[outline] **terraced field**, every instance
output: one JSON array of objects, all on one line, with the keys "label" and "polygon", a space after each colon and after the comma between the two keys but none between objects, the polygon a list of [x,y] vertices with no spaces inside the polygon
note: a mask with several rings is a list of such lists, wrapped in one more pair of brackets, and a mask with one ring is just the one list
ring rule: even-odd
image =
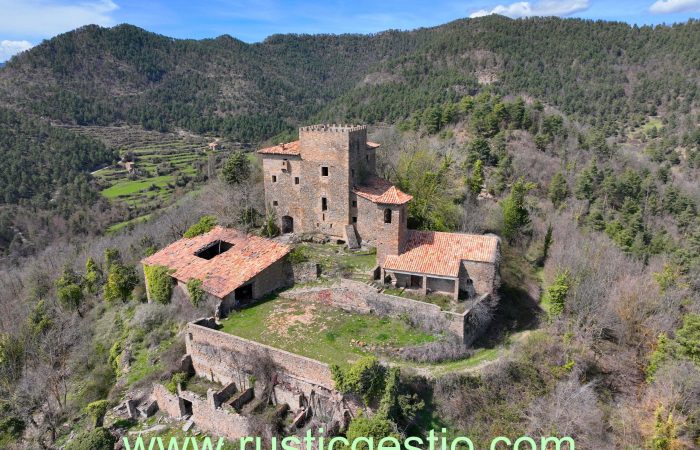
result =
[{"label": "terraced field", "polygon": [[133,154],[135,172],[130,174],[123,165],[112,166],[98,170],[92,174],[99,180],[102,187],[101,194],[112,200],[123,202],[136,209],[146,212],[159,208],[169,203],[178,189],[182,190],[191,188],[204,179],[207,172],[207,162],[212,152],[208,150],[205,141],[187,140],[171,140],[133,148],[120,149],[120,155]]}]

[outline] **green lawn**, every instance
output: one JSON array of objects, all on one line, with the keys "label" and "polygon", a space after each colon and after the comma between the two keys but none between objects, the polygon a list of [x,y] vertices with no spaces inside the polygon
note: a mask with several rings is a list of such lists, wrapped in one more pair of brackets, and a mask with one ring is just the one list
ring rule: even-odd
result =
[{"label": "green lawn", "polygon": [[152,215],[147,213],[146,215],[137,217],[133,219],[128,220],[116,223],[107,228],[107,233],[114,233],[130,225],[142,222],[149,220]]},{"label": "green lawn", "polygon": [[[431,342],[435,337],[411,327],[401,320],[347,312],[317,303],[274,297],[252,307],[234,313],[223,321],[223,331],[331,364],[346,365],[371,352],[373,347],[378,348],[383,346],[397,348]],[[365,346],[361,346],[356,342],[362,342]]]},{"label": "green lawn", "polygon": [[155,185],[160,188],[168,185],[168,184],[173,182],[173,175],[165,175],[163,176],[148,178],[141,180],[126,180],[120,181],[102,191],[102,195],[108,198],[112,199],[138,193],[145,189],[148,189],[151,185]]}]

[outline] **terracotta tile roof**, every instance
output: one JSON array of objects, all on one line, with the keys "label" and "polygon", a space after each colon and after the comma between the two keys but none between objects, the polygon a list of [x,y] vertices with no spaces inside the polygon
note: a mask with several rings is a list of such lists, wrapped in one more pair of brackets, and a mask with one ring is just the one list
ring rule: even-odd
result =
[{"label": "terracotta tile roof", "polygon": [[280,144],[276,146],[269,147],[257,150],[257,153],[262,154],[266,154],[289,155],[296,156],[300,155],[299,145],[301,141],[297,140],[292,142]]},{"label": "terracotta tile roof", "polygon": [[496,263],[498,248],[498,238],[493,236],[409,230],[405,250],[401,255],[387,256],[384,265],[384,269],[458,278],[461,260],[491,263]]},{"label": "terracotta tile roof", "polygon": [[[219,298],[223,298],[283,257],[290,251],[289,247],[268,239],[245,234],[236,230],[217,226],[209,232],[193,238],[182,238],[141,261],[145,265],[161,265],[173,270],[172,276],[183,283],[195,278],[202,281],[204,290]],[[217,240],[221,240],[233,244],[232,248],[208,260],[194,255],[197,251]]]},{"label": "terracotta tile roof", "polygon": [[369,141],[367,141],[366,144],[367,147],[371,149],[375,149],[381,146],[381,144]]},{"label": "terracotta tile roof", "polygon": [[382,204],[403,204],[408,202],[414,197],[401,191],[388,181],[381,178],[374,177],[368,180],[364,185],[356,186],[353,191],[354,193],[375,203]]}]

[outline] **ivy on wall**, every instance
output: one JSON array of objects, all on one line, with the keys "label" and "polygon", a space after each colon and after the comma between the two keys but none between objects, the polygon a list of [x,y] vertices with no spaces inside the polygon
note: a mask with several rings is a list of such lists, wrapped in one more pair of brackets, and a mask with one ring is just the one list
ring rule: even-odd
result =
[{"label": "ivy on wall", "polygon": [[153,266],[144,266],[144,272],[148,290],[149,298],[154,301],[164,304],[169,303],[171,298],[173,283],[167,267],[155,265]]},{"label": "ivy on wall", "polygon": [[198,307],[204,300],[205,292],[202,287],[202,281],[198,279],[193,278],[188,281],[186,285],[190,300],[193,306]]}]

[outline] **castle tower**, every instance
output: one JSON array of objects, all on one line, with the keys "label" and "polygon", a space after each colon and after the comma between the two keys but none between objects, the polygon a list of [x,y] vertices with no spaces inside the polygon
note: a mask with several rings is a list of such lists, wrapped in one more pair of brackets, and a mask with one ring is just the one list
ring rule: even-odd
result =
[{"label": "castle tower", "polygon": [[346,234],[345,226],[354,223],[352,192],[356,186],[373,177],[375,172],[375,154],[376,144],[367,143],[367,126],[314,125],[300,128],[298,141],[259,150],[263,163],[266,205],[275,209],[283,232],[319,232],[338,239],[344,239]]}]

